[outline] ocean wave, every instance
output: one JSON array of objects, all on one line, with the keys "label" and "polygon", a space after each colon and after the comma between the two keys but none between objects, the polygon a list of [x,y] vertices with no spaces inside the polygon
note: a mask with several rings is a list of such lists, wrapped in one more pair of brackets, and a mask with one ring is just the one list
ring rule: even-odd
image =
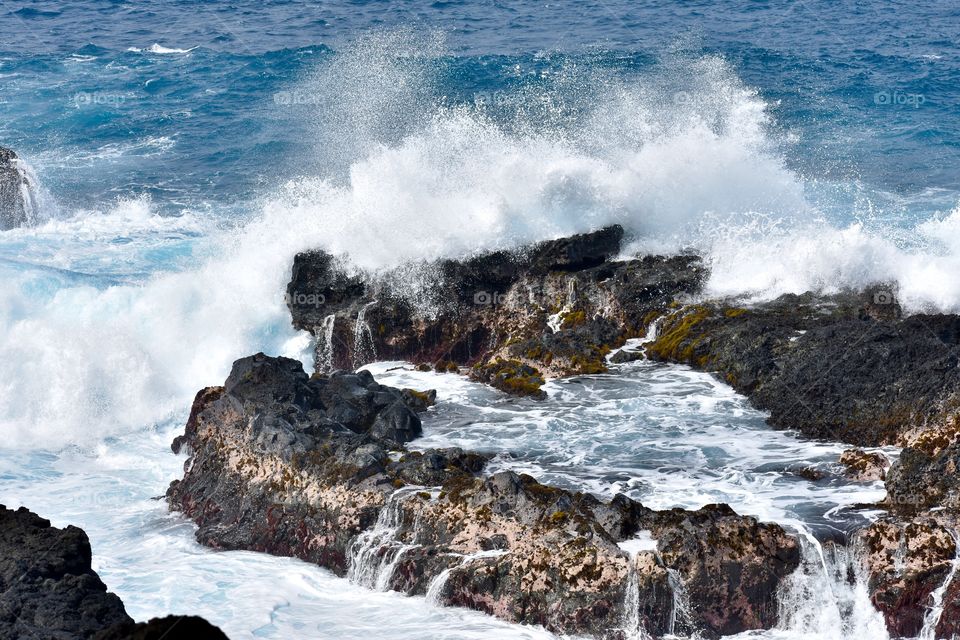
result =
[{"label": "ocean wave", "polygon": [[198,48],[196,46],[187,49],[177,48],[171,48],[163,46],[157,43],[155,43],[146,48],[129,47],[127,50],[131,52],[140,53],[169,54],[182,54],[189,53]]},{"label": "ocean wave", "polygon": [[891,229],[881,216],[857,215],[840,222],[828,218],[810,196],[810,182],[787,166],[784,141],[763,98],[739,79],[727,62],[716,56],[666,58],[649,73],[625,79],[613,71],[574,63],[531,76],[496,95],[454,101],[432,75],[443,71],[443,53],[431,35],[424,43],[402,34],[369,41],[335,57],[294,88],[312,99],[302,106],[304,122],[315,122],[317,168],[264,193],[251,220],[226,229],[202,217],[154,216],[149,200],[125,200],[106,213],[88,212],[1,236],[0,253],[34,252],[38,262],[77,272],[121,277],[121,282],[74,282],[9,261],[0,262],[0,359],[11,364],[0,371],[0,425],[11,444],[83,442],[184,415],[197,388],[221,383],[234,359],[259,351],[306,358],[307,337],[292,330],[282,296],[295,252],[318,246],[349,257],[357,266],[374,270],[416,261],[520,245],[618,223],[627,228],[632,252],[700,251],[711,267],[710,294],[770,297],[783,293],[891,282],[908,309],[960,310],[960,212],[954,209],[904,228]]}]

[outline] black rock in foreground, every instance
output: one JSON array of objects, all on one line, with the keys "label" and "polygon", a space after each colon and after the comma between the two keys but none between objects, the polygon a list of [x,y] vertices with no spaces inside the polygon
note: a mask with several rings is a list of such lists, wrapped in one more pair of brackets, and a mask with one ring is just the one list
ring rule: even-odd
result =
[{"label": "black rock in foreground", "polygon": [[152,619],[146,623],[128,624],[121,624],[99,633],[93,639],[95,640],[228,640],[227,636],[219,629],[202,618],[191,616],[168,616],[163,618]]},{"label": "black rock in foreground", "polygon": [[0,640],[35,638],[48,640],[70,640],[96,638],[103,640],[132,640],[194,638],[208,638],[215,640],[227,637],[200,618],[169,618],[136,625],[128,615],[119,597],[109,591],[91,567],[91,547],[84,531],[74,526],[59,529],[51,526],[50,522],[22,507],[15,511],[0,505]]},{"label": "black rock in foreground", "polygon": [[91,550],[88,538],[81,529],[71,526],[61,529],[50,526],[50,522],[23,508],[13,511],[0,504],[0,588],[3,594],[0,598],[0,638],[14,640],[22,638],[89,638],[107,626],[132,622],[119,598],[110,592],[91,568]]}]

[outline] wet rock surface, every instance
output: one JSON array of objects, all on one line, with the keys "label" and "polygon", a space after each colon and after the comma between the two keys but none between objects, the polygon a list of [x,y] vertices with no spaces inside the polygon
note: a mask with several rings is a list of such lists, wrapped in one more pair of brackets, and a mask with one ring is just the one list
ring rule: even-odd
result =
[{"label": "wet rock surface", "polygon": [[93,637],[94,633],[108,626],[131,621],[118,597],[110,592],[91,567],[92,554],[88,538],[81,529],[71,526],[60,529],[51,526],[49,521],[23,508],[15,511],[0,505],[0,602],[0,638],[15,640],[32,637],[73,639]]},{"label": "wet rock surface", "polygon": [[[617,225],[594,232],[542,243],[518,252],[492,252],[461,261],[445,260],[375,275],[351,273],[346,265],[320,251],[296,255],[287,294],[294,326],[312,332],[324,349],[330,348],[332,367],[355,368],[375,354],[378,359],[398,359],[456,367],[476,367],[475,378],[493,383],[511,394],[539,395],[525,384],[554,377],[607,371],[606,355],[626,339],[644,334],[650,317],[664,312],[673,300],[699,291],[705,272],[697,256],[648,256],[617,261],[624,231]],[[523,384],[504,384],[505,378],[486,371],[499,360],[534,369],[539,375],[523,375]],[[407,285],[412,278],[429,282],[429,289],[411,295]]]},{"label": "wet rock surface", "polygon": [[[960,500],[960,446],[957,414],[960,407],[960,317],[951,315],[917,315],[904,317],[891,292],[875,287],[859,294],[784,296],[772,302],[746,306],[715,302],[686,305],[668,314],[660,322],[657,339],[645,346],[648,357],[715,373],[770,414],[769,424],[808,436],[865,446],[896,445],[905,447],[891,466],[882,453],[850,449],[840,457],[848,478],[858,481],[886,480],[887,498],[878,506],[887,512],[855,537],[851,544],[863,546],[870,599],[882,614],[893,637],[914,637],[922,631],[930,637],[949,638],[956,634],[959,585],[955,584]],[[929,620],[938,588],[942,590],[942,614]]]},{"label": "wet rock surface", "polygon": [[[190,452],[183,478],[169,486],[169,504],[198,523],[197,540],[216,548],[254,550],[303,558],[371,587],[425,595],[440,603],[473,608],[509,621],[539,624],[555,631],[618,638],[641,628],[659,637],[684,624],[710,637],[774,625],[777,614],[775,595],[778,582],[799,564],[798,543],[778,526],[738,515],[722,504],[695,511],[653,511],[621,495],[610,502],[538,483],[534,478],[509,471],[486,475],[487,457],[455,449],[409,452],[397,438],[383,436],[374,427],[404,393],[378,384],[369,374],[309,377],[290,361],[258,355],[237,362],[225,385],[199,392],[186,429],[173,448]],[[659,541],[657,549],[630,556],[618,544],[646,530]],[[690,618],[675,622],[673,594],[683,588],[692,604]]]},{"label": "wet rock surface", "polygon": [[[617,351],[610,360],[617,364],[644,357],[688,366],[715,374],[770,414],[769,424],[810,437],[869,447],[895,445],[905,448],[891,467],[885,454],[850,448],[840,459],[845,478],[860,482],[885,480],[888,496],[880,506],[886,513],[848,542],[864,550],[871,597],[894,635],[928,634],[951,638],[960,612],[960,585],[951,580],[957,557],[960,447],[960,317],[953,315],[904,315],[891,286],[875,285],[857,293],[785,295],[773,301],[746,304],[733,300],[704,300],[700,287],[707,272],[696,256],[614,258],[619,252],[623,231],[613,227],[593,233],[541,244],[518,253],[498,252],[436,265],[436,294],[424,308],[412,308],[402,295],[391,293],[390,279],[346,275],[344,265],[325,271],[315,266],[334,264],[324,253],[297,255],[291,289],[331,291],[334,305],[323,308],[341,327],[340,360],[356,352],[348,333],[360,309],[369,309],[372,338],[380,357],[437,363],[446,371],[469,367],[471,377],[510,393],[543,398],[540,382],[554,377],[605,372],[607,353],[629,338],[640,337],[656,321],[656,337],[639,349]],[[318,334],[319,316],[291,303],[294,325]],[[824,479],[823,472],[798,466],[798,474],[815,482]],[[719,608],[710,627],[718,632],[728,629]],[[937,592],[942,597],[940,618],[928,620]]]},{"label": "wet rock surface", "polygon": [[886,479],[887,470],[890,466],[890,460],[881,452],[868,452],[858,449],[848,449],[841,454],[839,461],[845,468],[845,476],[853,481],[866,482]]},{"label": "wet rock surface", "polygon": [[166,638],[227,638],[219,630],[199,617],[173,617],[138,625],[128,616],[119,597],[110,592],[91,567],[92,555],[89,541],[84,531],[72,525],[62,529],[51,526],[50,522],[24,508],[12,510],[0,504],[0,638],[12,640],[39,638],[46,640],[71,640],[95,638],[99,640],[142,640]]},{"label": "wet rock surface", "polygon": [[920,430],[941,428],[953,419],[960,404],[960,372],[957,367],[960,350],[960,317],[919,315],[902,318],[889,293],[866,292],[861,294],[783,296],[775,301],[744,307],[720,303],[694,304],[679,309],[662,319],[657,339],[646,347],[650,358],[685,364],[718,374],[759,408],[770,412],[769,424],[779,428],[796,430],[805,435],[858,445],[905,444]]},{"label": "wet rock surface", "polygon": [[29,224],[32,208],[32,188],[25,173],[20,166],[17,154],[11,149],[0,146],[0,231],[7,230]]},{"label": "wet rock surface", "polygon": [[156,618],[144,623],[130,623],[117,625],[95,635],[93,640],[228,640],[227,636],[219,629],[202,618],[191,616],[169,616],[162,618]]}]

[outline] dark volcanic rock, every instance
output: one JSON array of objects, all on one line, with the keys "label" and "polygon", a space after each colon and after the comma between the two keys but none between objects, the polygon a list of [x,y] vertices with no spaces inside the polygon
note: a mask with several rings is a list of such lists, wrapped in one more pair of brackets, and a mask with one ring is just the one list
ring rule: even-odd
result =
[{"label": "dark volcanic rock", "polygon": [[938,507],[960,514],[960,442],[954,442],[942,450],[932,454],[917,448],[909,447],[903,450],[896,464],[892,466],[886,478],[887,504],[892,511],[902,514],[912,514]]},{"label": "dark volcanic rock", "polygon": [[71,526],[61,529],[53,528],[48,521],[23,508],[13,511],[0,504],[0,606],[0,638],[14,640],[25,638],[75,639],[92,637],[94,633],[107,626],[131,621],[118,597],[110,592],[91,567],[91,550],[87,536],[81,529]]},{"label": "dark volcanic rock", "polygon": [[[481,365],[478,378],[501,382],[497,375],[484,376],[482,368],[499,360],[514,361],[539,372],[539,378],[606,372],[605,354],[628,338],[644,334],[651,318],[662,313],[678,298],[698,291],[705,273],[697,256],[645,257],[616,262],[610,260],[619,253],[623,230],[617,225],[586,234],[545,242],[518,252],[494,252],[459,261],[448,260],[364,278],[348,275],[344,267],[322,251],[296,255],[288,294],[298,293],[301,304],[289,303],[295,327],[313,332],[323,349],[332,349],[332,366],[350,369],[363,361],[354,337],[369,334],[373,350],[380,358],[442,364],[444,370]],[[411,279],[431,283],[414,306],[403,292]],[[529,395],[525,385],[500,385],[501,390]],[[356,331],[361,314],[370,334]],[[334,315],[329,341],[325,322]],[[321,306],[308,304],[323,297],[329,302]]]},{"label": "dark volcanic rock", "polygon": [[540,243],[531,250],[530,265],[532,270],[541,272],[560,271],[579,271],[599,266],[618,254],[623,236],[623,229],[617,224],[592,233],[575,235],[571,237]]},{"label": "dark volcanic rock", "polygon": [[32,200],[33,196],[33,187],[19,164],[19,160],[15,152],[5,147],[0,147],[0,231],[24,226],[30,223],[30,214],[34,207]]},{"label": "dark volcanic rock", "polygon": [[86,534],[78,527],[54,528],[49,522],[24,508],[13,511],[0,504],[0,640],[19,640],[25,638],[52,640],[72,640],[92,638],[99,640],[150,640],[192,638],[227,639],[224,634],[201,618],[176,616],[152,620],[146,624],[135,624],[116,595],[107,591],[106,587],[91,567],[91,548]]},{"label": "dark volcanic rock", "polygon": [[227,636],[219,629],[202,618],[191,616],[170,616],[163,618],[155,618],[146,623],[131,623],[118,625],[97,634],[93,640],[228,640]]},{"label": "dark volcanic rock", "polygon": [[960,317],[918,315],[896,320],[897,312],[879,313],[873,296],[847,294],[827,297],[786,295],[775,301],[742,308],[716,303],[687,306],[669,315],[662,322],[657,340],[647,346],[647,353],[655,359],[682,363],[717,373],[739,391],[749,396],[754,405],[771,413],[769,423],[778,428],[795,429],[807,435],[867,446],[904,442],[906,436],[921,429],[939,428],[951,420],[960,405],[960,373],[958,369]]},{"label": "dark volcanic rock", "polygon": [[[639,619],[641,627],[660,637],[668,630],[673,606],[671,569],[683,584],[693,604],[694,617],[684,623],[708,636],[773,626],[776,621],[776,585],[798,565],[798,545],[777,525],[761,524],[722,505],[695,511],[653,511],[621,495],[607,504],[589,495],[542,485],[533,478],[507,471],[483,477],[487,457],[452,449],[405,452],[400,441],[412,436],[410,407],[397,402],[405,393],[380,385],[366,373],[307,378],[286,360],[258,355],[237,362],[227,384],[198,393],[185,433],[174,446],[190,451],[183,479],[173,483],[167,493],[171,508],[182,511],[198,524],[197,540],[216,548],[247,549],[300,557],[371,586],[378,581],[404,593],[423,594],[433,585],[440,601],[483,611],[510,621],[540,624],[559,632],[622,638],[625,619]],[[660,540],[659,550],[628,556],[617,544],[647,528]],[[640,592],[636,599],[626,597],[633,583]],[[626,602],[635,602],[636,612],[626,610]]]},{"label": "dark volcanic rock", "polygon": [[541,400],[546,399],[546,394],[541,388],[545,381],[540,371],[517,360],[507,360],[497,359],[491,362],[476,365],[471,372],[471,378],[488,384],[507,393],[520,396],[528,396]]}]

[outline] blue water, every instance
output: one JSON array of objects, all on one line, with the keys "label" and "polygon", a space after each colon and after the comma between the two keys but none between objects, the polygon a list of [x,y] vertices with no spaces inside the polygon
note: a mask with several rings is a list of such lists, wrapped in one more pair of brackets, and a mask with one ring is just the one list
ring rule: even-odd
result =
[{"label": "blue water", "polygon": [[[433,96],[454,103],[473,101],[474,96],[550,82],[547,74],[573,66],[603,69],[623,78],[641,77],[669,56],[722,56],[769,106],[788,164],[810,179],[839,183],[851,199],[855,193],[887,192],[902,197],[881,212],[891,216],[922,215],[954,206],[959,177],[960,9],[952,2],[656,2],[323,2],[66,2],[5,2],[0,19],[4,39],[0,51],[0,139],[33,160],[43,180],[65,206],[83,206],[129,194],[151,193],[160,209],[171,213],[189,204],[242,202],[270,190],[283,178],[323,168],[304,109],[275,104],[274,94],[286,90],[364,32],[401,27],[443,34],[446,46],[428,64],[437,68]],[[136,53],[156,43],[168,48],[192,49],[189,55]]]},{"label": "blue water", "polygon": [[[294,252],[321,245],[368,269],[525,243],[620,222],[628,232],[630,252],[697,250],[712,269],[707,293],[762,299],[784,293],[886,284],[910,311],[960,311],[960,7],[951,2],[644,2],[613,0],[578,2],[233,2],[84,0],[68,3],[6,1],[0,4],[0,142],[20,152],[40,186],[37,224],[0,233],[0,502],[32,505],[59,524],[78,523],[90,531],[100,571],[140,618],[176,611],[207,614],[237,637],[362,637],[402,619],[395,637],[546,637],[542,633],[360,591],[299,564],[245,554],[210,554],[190,542],[190,527],[153,500],[179,472],[180,461],[164,451],[198,388],[221,383],[234,359],[259,351],[310,359],[309,339],[291,328],[282,296]],[[629,378],[596,382],[597,406],[619,412],[609,425],[647,452],[650,419],[685,435],[664,446],[685,465],[684,483],[659,474],[666,467],[632,449],[609,461],[581,442],[565,442],[562,465],[580,465],[576,473],[540,472],[603,493],[614,485],[599,467],[615,465],[618,485],[661,507],[725,498],[743,510],[798,526],[824,524],[871,487],[823,486],[804,494],[782,459],[827,464],[840,445],[813,445],[779,434],[774,453],[742,445],[737,434],[763,430],[761,417],[704,376],[639,368]],[[876,636],[875,616],[862,590],[835,598],[773,637]],[[471,444],[499,430],[460,432],[474,398],[491,392],[437,380],[448,404],[427,436]],[[533,450],[540,429],[566,424],[563,404],[533,408],[515,447]],[[816,593],[852,588],[830,583],[825,565]],[[482,446],[503,453],[515,444],[498,440]],[[638,384],[651,402],[629,402]],[[789,601],[804,611],[803,588]],[[522,456],[509,464],[540,468]]]}]

